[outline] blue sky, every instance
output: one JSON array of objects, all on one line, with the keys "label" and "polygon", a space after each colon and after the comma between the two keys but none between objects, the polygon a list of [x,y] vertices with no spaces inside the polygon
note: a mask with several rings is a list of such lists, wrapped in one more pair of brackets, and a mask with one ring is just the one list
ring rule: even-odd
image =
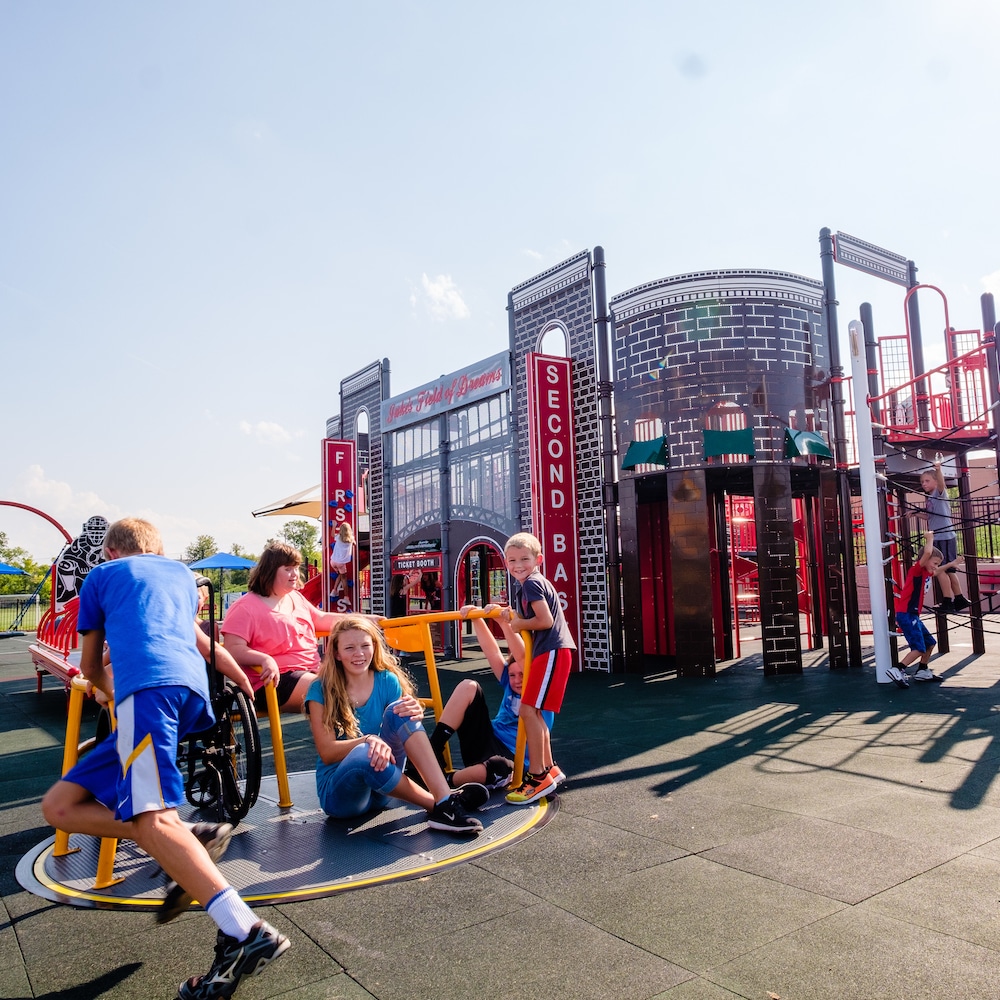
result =
[{"label": "blue sky", "polygon": [[[250,517],[251,509],[318,482],[324,420],[337,411],[339,379],[380,357],[390,358],[394,394],[506,348],[506,296],[509,288],[582,249],[605,246],[610,294],[668,275],[722,267],[768,267],[820,277],[817,232],[826,225],[904,254],[949,295],[953,326],[979,327],[979,294],[1000,289],[1000,249],[996,240],[999,84],[994,61],[1000,9],[992,0],[788,2],[470,3],[212,2],[0,2],[0,366],[7,418],[0,497],[39,506],[75,533],[90,514],[148,516],[161,527],[170,556],[204,533],[257,550],[283,522]],[[902,289],[838,268],[842,330],[864,299],[873,302],[878,332],[900,332]],[[41,560],[61,547],[55,530],[25,513],[0,506],[0,530]],[[924,329],[935,328],[934,305],[927,299]]]}]

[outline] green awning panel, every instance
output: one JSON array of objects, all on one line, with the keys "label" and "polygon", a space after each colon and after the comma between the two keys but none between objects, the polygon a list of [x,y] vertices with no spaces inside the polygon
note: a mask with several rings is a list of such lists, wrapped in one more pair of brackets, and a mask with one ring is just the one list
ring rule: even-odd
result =
[{"label": "green awning panel", "polygon": [[622,464],[622,470],[632,469],[639,465],[648,464],[669,465],[666,437],[662,436],[646,441],[634,441],[630,443]]},{"label": "green awning panel", "polygon": [[833,454],[821,435],[816,432],[808,431],[795,431],[785,428],[785,457],[787,458],[813,455],[823,457],[832,458]]},{"label": "green awning panel", "polygon": [[704,430],[704,452],[705,458],[733,454],[755,455],[755,448],[752,428],[748,427],[738,430],[727,431],[709,430]]}]

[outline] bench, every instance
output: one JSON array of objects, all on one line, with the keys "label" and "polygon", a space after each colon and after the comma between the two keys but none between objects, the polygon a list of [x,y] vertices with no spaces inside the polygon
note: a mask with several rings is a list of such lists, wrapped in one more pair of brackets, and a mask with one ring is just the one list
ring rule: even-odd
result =
[{"label": "bench", "polygon": [[986,602],[986,610],[990,612],[994,611],[994,600],[1000,593],[1000,564],[978,565],[977,569],[980,598],[984,598]]},{"label": "bench", "polygon": [[41,618],[36,633],[36,642],[28,646],[37,677],[37,692],[41,694],[43,675],[48,673],[60,680],[69,694],[74,678],[80,676],[80,653],[78,646],[77,618],[79,599],[74,597],[60,611],[51,606]]}]

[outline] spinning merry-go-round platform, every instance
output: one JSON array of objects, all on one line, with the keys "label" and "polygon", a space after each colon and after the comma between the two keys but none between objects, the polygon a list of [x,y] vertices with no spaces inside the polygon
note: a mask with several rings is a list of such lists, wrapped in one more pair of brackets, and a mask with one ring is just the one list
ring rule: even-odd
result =
[{"label": "spinning merry-go-round platform", "polygon": [[[427,828],[423,809],[394,801],[392,808],[353,820],[331,820],[320,809],[315,789],[315,774],[310,771],[288,775],[295,806],[280,809],[276,778],[264,777],[256,806],[235,831],[228,850],[218,867],[250,905],[264,905],[318,898],[371,885],[420,877],[489,854],[527,837],[545,825],[558,809],[558,795],[527,806],[510,806],[500,791],[476,814],[485,829],[477,836],[456,836]],[[100,841],[92,837],[72,834],[69,845],[79,851],[56,858],[53,854],[54,838],[49,838],[23,856],[16,869],[17,881],[26,890],[51,901],[82,907],[139,910],[153,910],[163,900],[166,877],[155,862],[129,841],[119,843],[114,875],[122,880],[106,888],[94,889]],[[205,818],[190,810],[181,814],[188,820]]]}]

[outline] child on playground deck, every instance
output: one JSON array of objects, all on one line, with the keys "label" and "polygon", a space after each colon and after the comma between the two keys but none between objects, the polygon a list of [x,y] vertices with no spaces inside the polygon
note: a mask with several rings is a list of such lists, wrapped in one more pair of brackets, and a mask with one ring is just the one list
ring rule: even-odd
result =
[{"label": "child on playground deck", "polygon": [[350,525],[345,521],[340,526],[335,535],[335,541],[332,548],[330,567],[338,573],[330,592],[336,594],[343,593],[349,582],[348,577],[349,565],[352,561],[355,539]]},{"label": "child on playground deck", "polygon": [[[319,801],[326,814],[339,818],[354,817],[385,806],[389,795],[426,809],[430,828],[453,833],[481,833],[483,823],[467,814],[488,802],[489,790],[473,782],[453,791],[439,766],[421,721],[425,710],[414,694],[412,683],[389,651],[377,626],[368,618],[352,614],[338,621],[331,632],[318,676],[306,693],[305,708],[318,754],[316,777]],[[403,773],[407,755],[423,781],[423,786]]]},{"label": "child on playground deck", "polygon": [[[107,560],[90,571],[81,591],[77,626],[82,636],[81,671],[92,685],[115,699],[116,731],[100,743],[46,793],[41,806],[46,820],[58,829],[95,836],[133,840],[184,889],[164,901],[172,908],[158,917],[162,923],[180,914],[193,896],[201,900],[218,927],[214,964],[206,975],[189,979],[179,986],[179,1000],[209,1000],[232,995],[244,975],[254,975],[289,948],[289,941],[250,910],[214,864],[227,847],[233,829],[227,824],[198,823],[193,829],[180,820],[176,808],[185,801],[184,780],[175,763],[179,739],[212,725],[208,678],[197,635],[204,635],[194,622],[198,602],[194,578],[185,565],[165,558],[159,533],[151,523],[138,519],[123,519],[110,526],[103,544]],[[102,660],[105,637],[116,658],[113,685]]]},{"label": "child on playground deck", "polygon": [[504,550],[508,571],[514,579],[511,607],[507,609],[507,620],[513,632],[532,631],[532,658],[518,714],[525,727],[529,760],[534,770],[525,772],[522,785],[507,794],[507,802],[526,805],[554,792],[565,776],[552,757],[550,734],[542,713],[546,711],[556,712],[560,710],[572,662],[572,652],[576,647],[563,615],[560,599],[554,587],[539,571],[542,560],[541,543],[532,533],[520,532],[508,539]]},{"label": "child on playground deck", "polygon": [[890,667],[887,674],[901,688],[909,687],[909,677],[906,668],[919,659],[921,665],[912,677],[916,680],[938,682],[944,680],[929,669],[929,661],[936,642],[920,619],[925,581],[936,573],[941,566],[942,552],[935,547],[933,532],[927,531],[925,538],[925,545],[918,560],[910,569],[905,580],[901,594],[896,599],[895,606],[897,626],[904,636],[909,646],[909,651],[901,661],[899,667]]},{"label": "child on playground deck", "polygon": [[947,488],[940,461],[936,461],[932,469],[924,471],[920,478],[920,486],[927,495],[924,514],[919,515],[926,525],[927,530],[933,533],[936,546],[942,554],[941,566],[934,574],[942,593],[941,603],[930,610],[949,613],[961,611],[969,608],[969,602],[961,592],[957,574],[957,542],[951,515],[951,503],[947,493]]},{"label": "child on playground deck", "polygon": [[[457,734],[461,750],[463,767],[447,775],[449,782],[456,785],[469,781],[480,782],[490,789],[507,788],[512,777],[524,672],[524,645],[520,635],[512,630],[510,624],[501,618],[499,624],[507,642],[509,654],[503,653],[485,618],[473,618],[472,622],[482,651],[503,691],[500,709],[491,721],[482,686],[470,677],[461,681],[450,696],[429,739],[440,764],[444,768],[443,751],[452,735]],[[476,607],[467,604],[458,611],[464,621]],[[550,731],[554,720],[554,712],[542,712],[544,720]],[[491,611],[500,606],[489,604],[482,610]],[[525,767],[530,766],[530,755],[525,756]]]}]

